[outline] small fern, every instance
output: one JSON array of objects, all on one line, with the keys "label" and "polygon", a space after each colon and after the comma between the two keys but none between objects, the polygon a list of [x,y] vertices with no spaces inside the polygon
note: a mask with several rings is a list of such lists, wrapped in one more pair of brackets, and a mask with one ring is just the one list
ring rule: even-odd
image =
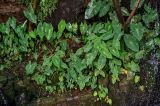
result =
[{"label": "small fern", "polygon": [[[36,11],[38,17],[38,21],[43,21],[44,20],[46,16],[51,15],[52,12],[56,9],[56,5],[58,1],[59,0],[39,0],[39,9],[37,8],[38,11]],[[34,4],[32,2],[34,1],[32,0],[21,0],[19,1],[27,6],[29,6],[29,4]]]},{"label": "small fern", "polygon": [[43,21],[44,19],[47,15],[51,15],[52,12],[56,9],[56,5],[58,1],[59,0],[40,0],[40,9],[38,13],[38,17],[39,21]]}]

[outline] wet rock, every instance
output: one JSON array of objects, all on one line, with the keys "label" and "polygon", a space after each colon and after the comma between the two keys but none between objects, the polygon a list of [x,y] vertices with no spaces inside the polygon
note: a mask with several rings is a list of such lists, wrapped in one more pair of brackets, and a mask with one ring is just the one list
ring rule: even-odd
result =
[{"label": "wet rock", "polygon": [[0,88],[2,88],[7,82],[7,77],[5,76],[0,75]]},{"label": "wet rock", "polygon": [[58,3],[57,8],[53,13],[52,15],[47,17],[46,20],[46,21],[50,22],[55,26],[53,27],[57,27],[57,26],[61,19],[63,19],[69,22],[81,22],[84,18],[84,14],[86,6],[87,8],[87,3],[89,2],[85,2],[90,0],[59,0]]},{"label": "wet rock", "polygon": [[17,96],[15,102],[16,100],[16,106],[22,106],[26,105],[28,101],[27,98],[26,94],[27,93],[23,92],[21,93]]},{"label": "wet rock", "polygon": [[0,92],[0,106],[8,106],[8,101],[5,95],[3,93],[1,89]]},{"label": "wet rock", "polygon": [[15,0],[0,0],[0,23],[5,22],[7,21],[9,17],[13,16],[16,17],[18,23],[24,22],[24,18],[25,19],[23,15],[23,11],[26,7]]}]

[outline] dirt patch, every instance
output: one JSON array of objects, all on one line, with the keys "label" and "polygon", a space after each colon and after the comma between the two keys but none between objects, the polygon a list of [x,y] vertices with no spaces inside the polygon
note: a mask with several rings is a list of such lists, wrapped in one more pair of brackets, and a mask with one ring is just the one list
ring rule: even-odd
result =
[{"label": "dirt patch", "polygon": [[16,18],[18,23],[19,23],[23,22],[25,18],[24,19],[23,12],[24,8],[25,10],[25,6],[19,3],[14,0],[5,0],[7,1],[2,0],[1,2],[0,0],[0,23],[5,22],[9,19],[8,18],[12,16]]}]

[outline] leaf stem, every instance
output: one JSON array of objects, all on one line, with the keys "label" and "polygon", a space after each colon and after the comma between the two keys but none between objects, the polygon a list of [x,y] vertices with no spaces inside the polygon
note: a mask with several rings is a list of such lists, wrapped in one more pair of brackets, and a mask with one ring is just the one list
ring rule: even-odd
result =
[{"label": "leaf stem", "polygon": [[130,23],[138,8],[141,2],[141,0],[137,0],[137,2],[134,8],[130,14],[125,24],[126,24],[127,27]]},{"label": "leaf stem", "polygon": [[122,14],[121,7],[120,9],[120,4],[119,0],[112,0],[113,4],[114,7],[119,21],[122,25],[124,29],[125,27],[125,23],[124,18]]}]

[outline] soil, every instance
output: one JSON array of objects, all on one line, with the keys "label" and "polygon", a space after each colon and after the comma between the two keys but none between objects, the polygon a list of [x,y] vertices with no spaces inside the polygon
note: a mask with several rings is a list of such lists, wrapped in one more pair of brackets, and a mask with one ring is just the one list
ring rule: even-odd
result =
[{"label": "soil", "polygon": [[7,21],[9,17],[13,16],[14,17],[17,19],[17,23],[19,23],[24,22],[25,19],[23,15],[23,11],[25,8],[25,6],[19,3],[14,0],[0,0],[0,23],[5,22]]}]

